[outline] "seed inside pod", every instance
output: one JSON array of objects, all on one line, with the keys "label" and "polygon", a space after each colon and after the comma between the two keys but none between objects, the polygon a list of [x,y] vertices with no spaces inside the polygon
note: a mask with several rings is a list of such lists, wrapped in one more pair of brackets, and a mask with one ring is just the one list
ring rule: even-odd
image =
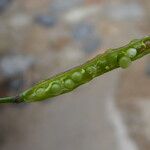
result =
[{"label": "seed inside pod", "polygon": [[51,89],[52,93],[57,94],[59,94],[61,91],[61,85],[57,83],[53,83],[55,84],[52,84]]},{"label": "seed inside pod", "polygon": [[105,69],[108,70],[111,68],[108,66],[106,66]]},{"label": "seed inside pod", "polygon": [[79,72],[74,72],[71,77],[73,81],[74,81],[78,82],[82,80],[82,74]]},{"label": "seed inside pod", "polygon": [[119,61],[119,65],[121,68],[125,68],[129,67],[129,66],[132,62],[130,58],[126,56],[124,56],[120,58]]},{"label": "seed inside pod", "polygon": [[68,80],[65,80],[64,84],[66,88],[71,89],[73,89],[75,85],[75,83],[70,79],[66,79]]},{"label": "seed inside pod", "polygon": [[134,58],[136,56],[137,52],[138,51],[134,48],[131,48],[127,50],[127,54],[130,58]]},{"label": "seed inside pod", "polygon": [[45,89],[44,88],[40,88],[36,90],[36,95],[40,96],[44,94],[45,93]]}]

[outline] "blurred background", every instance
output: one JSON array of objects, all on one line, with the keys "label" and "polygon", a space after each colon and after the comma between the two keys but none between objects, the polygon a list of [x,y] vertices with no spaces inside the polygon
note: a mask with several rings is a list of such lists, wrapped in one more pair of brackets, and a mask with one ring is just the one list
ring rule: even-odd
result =
[{"label": "blurred background", "polygon": [[[150,33],[150,0],[0,0],[0,97],[12,95],[15,95],[33,85],[37,82],[53,75],[56,73],[63,71],[80,64],[109,48],[113,48],[121,46],[136,38],[140,38]],[[70,93],[51,99],[52,100],[37,103],[12,105],[8,104],[0,106],[0,150],[98,150],[150,150],[150,56],[147,56],[142,59],[134,63],[130,68],[125,70],[119,69],[104,75],[81,87]]]}]

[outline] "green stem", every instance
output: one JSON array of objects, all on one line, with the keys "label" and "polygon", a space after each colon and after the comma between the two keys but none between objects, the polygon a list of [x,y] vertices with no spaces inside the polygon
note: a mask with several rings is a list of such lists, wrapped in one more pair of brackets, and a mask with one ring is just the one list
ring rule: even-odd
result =
[{"label": "green stem", "polygon": [[114,49],[108,49],[105,53],[98,55],[94,58],[92,60],[88,61],[82,65],[79,66],[67,71],[54,76],[37,84],[29,89],[20,94],[16,97],[12,97],[0,98],[0,103],[14,103],[29,102],[33,102],[40,101],[53,97],[66,93],[70,92],[79,86],[88,82],[94,78],[112,70],[116,69],[120,67],[123,68],[127,68],[131,63],[132,62],[150,53],[150,36],[148,36],[141,39],[137,39],[132,41],[128,44],[122,47]]},{"label": "green stem", "polygon": [[5,98],[0,98],[0,103],[15,103],[14,97],[3,97]]}]

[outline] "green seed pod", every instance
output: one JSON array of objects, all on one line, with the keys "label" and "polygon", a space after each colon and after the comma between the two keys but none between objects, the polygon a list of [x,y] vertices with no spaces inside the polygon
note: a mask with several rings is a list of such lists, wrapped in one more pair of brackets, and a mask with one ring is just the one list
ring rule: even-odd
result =
[{"label": "green seed pod", "polygon": [[104,59],[99,60],[97,63],[97,67],[98,69],[103,71],[106,70],[106,67],[108,64],[107,60],[103,58]]},{"label": "green seed pod", "polygon": [[86,71],[90,76],[95,77],[97,73],[97,68],[93,66],[90,66],[86,68]]},{"label": "green seed pod", "polygon": [[129,66],[131,63],[132,62],[130,58],[126,56],[124,56],[120,58],[119,61],[119,65],[121,68],[125,68],[129,67]]},{"label": "green seed pod", "polygon": [[71,77],[73,81],[78,82],[82,80],[83,75],[79,72],[74,72]]},{"label": "green seed pod", "polygon": [[38,97],[42,96],[45,92],[45,89],[44,88],[40,88],[38,89],[37,89],[35,93],[37,96]]},{"label": "green seed pod", "polygon": [[16,97],[12,97],[0,98],[0,103],[14,103],[29,102],[33,102],[40,101],[66,93],[71,91],[79,86],[88,82],[95,77],[96,77],[119,67],[126,68],[131,64],[131,61],[134,61],[150,53],[150,36],[148,36],[141,39],[135,40],[124,46],[119,48],[107,50],[105,53],[98,55],[94,58],[81,65],[71,69],[65,72],[63,72],[48,79],[40,82],[27,90],[23,92]]},{"label": "green seed pod", "polygon": [[128,44],[132,44],[130,45],[138,43],[140,40],[139,39],[135,39],[133,40]]},{"label": "green seed pod", "polygon": [[[146,45],[145,44],[143,40],[136,39],[134,40],[133,40],[129,43],[133,46],[131,47],[137,49],[145,48]],[[146,36],[144,40],[147,38]],[[149,38],[149,37],[148,36],[148,38]]]},{"label": "green seed pod", "polygon": [[136,49],[146,48],[144,47],[146,47],[145,43],[142,41],[138,42],[136,45],[132,46]]},{"label": "green seed pod", "polygon": [[135,48],[131,48],[127,50],[127,54],[130,58],[134,58],[137,54],[137,50]]},{"label": "green seed pod", "polygon": [[64,86],[69,89],[73,89],[75,87],[75,83],[70,79],[66,79],[64,83]]},{"label": "green seed pod", "polygon": [[112,52],[114,53],[109,53],[111,54],[107,55],[107,60],[109,64],[109,66],[111,66],[112,67],[117,65],[117,62],[118,56],[117,52]]},{"label": "green seed pod", "polygon": [[51,91],[52,93],[57,95],[57,94],[61,93],[61,85],[57,83],[53,83],[51,87]]}]

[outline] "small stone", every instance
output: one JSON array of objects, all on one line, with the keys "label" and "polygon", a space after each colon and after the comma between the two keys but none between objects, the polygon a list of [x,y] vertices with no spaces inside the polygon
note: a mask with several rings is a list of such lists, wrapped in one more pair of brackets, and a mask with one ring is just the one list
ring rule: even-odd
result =
[{"label": "small stone", "polygon": [[52,16],[40,15],[42,16],[38,16],[35,18],[35,22],[43,26],[48,27],[53,27],[56,23],[56,18]]},{"label": "small stone", "polygon": [[79,23],[76,25],[75,26],[73,29],[72,34],[73,34],[73,38],[79,42],[82,47],[82,49],[83,49],[85,53],[92,53],[97,50],[100,46],[101,42],[101,38],[100,40],[99,36],[96,31],[93,25],[85,22],[81,23]]},{"label": "small stone", "polygon": [[13,0],[0,0],[0,12],[3,12],[7,7]]},{"label": "small stone", "polygon": [[75,40],[81,40],[79,41],[83,40],[93,34],[93,30],[94,30],[92,26],[86,23],[87,24],[83,23],[80,23],[76,25],[73,29],[73,36]]},{"label": "small stone", "polygon": [[31,16],[28,15],[23,13],[18,13],[20,14],[16,14],[12,16],[9,20],[10,27],[11,25],[13,29],[14,28],[19,29],[20,28],[21,29],[26,28],[30,25],[32,20]]},{"label": "small stone", "polygon": [[0,64],[1,74],[6,75],[4,76],[9,77],[16,76],[18,74],[25,72],[33,65],[34,61],[34,59],[32,57],[20,55],[8,55],[10,56],[5,56],[1,59],[0,60]]}]

